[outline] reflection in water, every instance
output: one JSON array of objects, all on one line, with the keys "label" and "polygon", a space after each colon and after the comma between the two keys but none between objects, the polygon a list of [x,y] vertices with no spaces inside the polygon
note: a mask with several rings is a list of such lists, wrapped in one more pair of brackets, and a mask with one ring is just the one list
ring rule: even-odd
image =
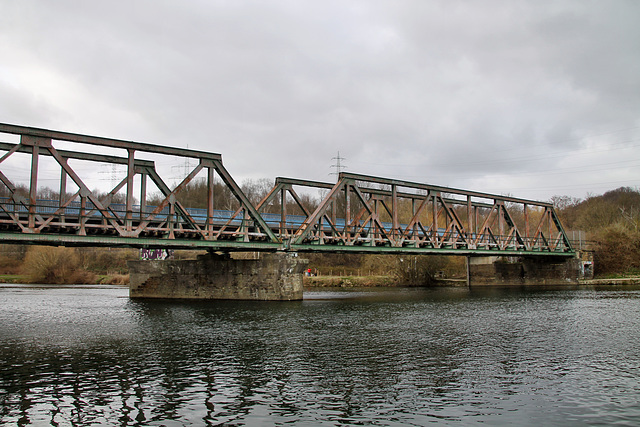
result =
[{"label": "reflection in water", "polygon": [[43,287],[4,285],[0,289],[0,424],[103,425],[251,425],[255,424],[338,425],[343,424],[422,425],[429,422],[584,424],[632,424],[640,415],[638,400],[640,365],[639,290],[635,288],[575,289],[401,289],[354,292],[308,292],[303,302],[144,302],[128,300],[126,289],[101,286],[85,287]]}]

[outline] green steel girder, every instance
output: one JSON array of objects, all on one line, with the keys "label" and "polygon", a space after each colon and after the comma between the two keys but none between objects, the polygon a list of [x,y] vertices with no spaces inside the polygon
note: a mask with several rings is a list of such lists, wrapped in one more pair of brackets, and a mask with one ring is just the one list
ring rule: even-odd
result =
[{"label": "green steel girder", "polygon": [[218,251],[251,251],[268,252],[285,251],[305,253],[322,252],[376,254],[439,255],[501,256],[549,256],[570,257],[575,256],[574,252],[528,251],[514,250],[479,250],[440,248],[424,248],[377,246],[343,245],[327,246],[307,244],[299,245],[288,245],[288,242],[279,243],[265,242],[241,242],[221,240],[213,241],[182,239],[167,239],[94,236],[10,233],[0,232],[0,239],[3,243],[12,244],[29,244],[59,246],[88,247],[168,248],[175,249],[207,250]]},{"label": "green steel girder", "polygon": [[[502,249],[488,250],[458,249],[444,248],[420,248],[404,247],[374,246],[357,246],[338,245],[332,246],[331,252],[340,253],[379,254],[412,255],[452,255],[463,256],[467,255],[472,256],[544,256],[567,257],[575,257],[575,252],[528,251],[516,250],[500,250]],[[291,245],[291,250],[303,253],[315,253],[328,252],[320,245]]]},{"label": "green steel girder", "polygon": [[101,236],[89,235],[85,236],[61,234],[36,234],[0,232],[0,241],[9,244],[27,244],[82,247],[102,247],[158,248],[187,249],[249,251],[274,251],[283,250],[283,244],[263,241],[257,242],[240,242],[229,240],[220,240],[214,241],[187,239],[168,239],[137,237]]}]

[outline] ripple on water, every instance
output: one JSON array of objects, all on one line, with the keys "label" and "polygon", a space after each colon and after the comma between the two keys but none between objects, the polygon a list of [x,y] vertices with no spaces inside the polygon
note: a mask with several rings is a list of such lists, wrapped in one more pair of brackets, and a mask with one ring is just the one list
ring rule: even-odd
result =
[{"label": "ripple on water", "polygon": [[537,422],[549,424],[615,423],[632,425],[639,417],[640,331],[636,321],[640,312],[639,291],[549,290],[386,290],[309,293],[301,303],[212,302],[203,303],[141,302],[120,298],[126,290],[107,288],[13,288],[0,288],[0,396],[2,424],[123,425],[247,425],[260,424],[339,425],[343,424],[412,425],[486,422],[496,424]]}]

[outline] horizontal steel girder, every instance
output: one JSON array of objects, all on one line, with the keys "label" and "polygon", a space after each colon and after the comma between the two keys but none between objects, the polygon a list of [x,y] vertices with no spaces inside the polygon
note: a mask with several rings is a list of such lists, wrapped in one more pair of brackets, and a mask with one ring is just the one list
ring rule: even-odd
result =
[{"label": "horizontal steel girder", "polygon": [[267,252],[288,251],[304,253],[347,253],[370,254],[445,255],[496,256],[549,256],[572,257],[575,253],[565,252],[498,250],[464,250],[460,249],[408,248],[349,246],[322,247],[315,245],[287,245],[287,243],[219,241],[213,241],[178,239],[131,238],[92,236],[37,234],[5,233],[0,231],[0,239],[5,244],[26,244],[75,247],[117,247],[140,248],[165,248],[191,250],[230,251],[246,251]]},{"label": "horizontal steel girder", "polygon": [[95,145],[114,148],[131,149],[138,151],[168,155],[193,158],[213,160],[221,160],[222,158],[220,154],[170,147],[138,142],[93,136],[50,130],[8,124],[0,123],[0,133],[3,133],[34,137],[45,138],[53,140],[64,141]]}]

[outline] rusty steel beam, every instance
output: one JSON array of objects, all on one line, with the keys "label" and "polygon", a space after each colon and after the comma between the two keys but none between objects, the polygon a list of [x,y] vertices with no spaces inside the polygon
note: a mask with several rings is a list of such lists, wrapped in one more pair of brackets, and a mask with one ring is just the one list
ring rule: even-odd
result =
[{"label": "rusty steel beam", "polygon": [[[479,192],[434,185],[377,177],[367,175],[363,175],[345,172],[340,172],[339,179],[343,178],[368,182],[386,185],[395,185],[403,187],[446,193],[457,194],[463,196],[468,196],[485,199],[501,200],[507,202],[521,204],[527,203],[532,205],[548,207],[553,207],[552,203],[535,201],[507,196]],[[466,203],[466,200],[460,200],[460,203]]]},{"label": "rusty steel beam", "polygon": [[[289,178],[278,177],[276,180],[276,186],[279,184],[285,184],[316,188],[321,189],[332,189],[335,184],[331,183],[316,181],[304,180]],[[361,187],[360,189],[364,194],[368,194],[384,196],[392,196],[392,192],[388,190],[376,188]],[[411,193],[398,191],[397,196],[401,198],[415,198],[416,200],[420,200],[427,196],[427,194]],[[473,201],[471,206],[486,208],[492,208],[491,204]],[[448,198],[444,198],[448,203],[455,204],[466,204],[467,200],[461,200]],[[430,186],[436,188],[447,188],[445,187],[440,187]],[[357,175],[361,177],[365,175]]]},{"label": "rusty steel beam", "polygon": [[323,182],[297,179],[281,177],[277,177],[275,181],[276,185],[279,184],[297,185],[300,186],[320,188],[329,189],[333,188],[335,184]]},{"label": "rusty steel beam", "polygon": [[[92,153],[86,153],[64,150],[56,150],[60,155],[65,158],[96,162],[101,163],[107,163],[127,165],[128,161],[128,157],[120,157],[116,156]],[[0,151],[10,151],[24,153],[31,153],[31,149],[25,145],[0,142]],[[155,164],[153,161],[137,159],[135,159],[135,164],[138,166],[155,168]],[[40,155],[52,156],[49,151],[40,152]]]},{"label": "rusty steel beam", "polygon": [[0,133],[20,135],[24,137],[34,137],[47,138],[53,140],[73,142],[114,148],[129,149],[146,152],[159,154],[202,159],[215,160],[222,160],[221,154],[163,146],[146,143],[78,134],[51,130],[0,123]]}]

